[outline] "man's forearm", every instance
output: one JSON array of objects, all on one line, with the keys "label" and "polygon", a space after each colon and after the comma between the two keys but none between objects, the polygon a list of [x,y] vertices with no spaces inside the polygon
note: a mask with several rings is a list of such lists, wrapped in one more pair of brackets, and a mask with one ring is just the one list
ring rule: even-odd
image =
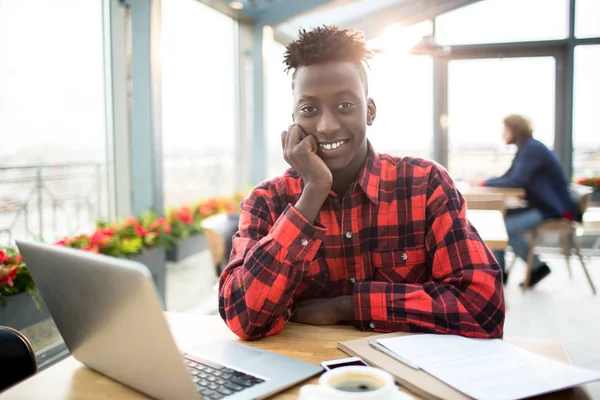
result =
[{"label": "man's forearm", "polygon": [[304,189],[300,198],[294,206],[307,220],[311,224],[313,224],[318,214],[330,191],[330,186],[313,184],[307,184]]},{"label": "man's forearm", "polygon": [[340,321],[345,322],[350,322],[354,320],[354,312],[353,295],[348,295],[346,296],[342,296],[335,298],[336,303],[337,311],[340,317]]}]

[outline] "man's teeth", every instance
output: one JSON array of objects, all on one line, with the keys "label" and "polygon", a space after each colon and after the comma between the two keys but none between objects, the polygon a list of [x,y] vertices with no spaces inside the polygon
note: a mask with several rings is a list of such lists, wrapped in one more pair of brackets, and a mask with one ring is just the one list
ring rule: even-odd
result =
[{"label": "man's teeth", "polygon": [[320,147],[326,150],[336,149],[346,142],[344,141],[340,141],[335,143],[329,144],[320,144]]}]

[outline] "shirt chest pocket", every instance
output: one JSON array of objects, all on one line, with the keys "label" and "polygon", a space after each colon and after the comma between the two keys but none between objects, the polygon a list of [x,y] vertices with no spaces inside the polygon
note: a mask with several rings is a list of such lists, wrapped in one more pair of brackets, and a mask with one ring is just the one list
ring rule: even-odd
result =
[{"label": "shirt chest pocket", "polygon": [[429,279],[429,269],[426,263],[426,252],[424,246],[401,249],[373,249],[370,256],[373,275],[376,281],[381,281],[395,283],[423,283]]}]

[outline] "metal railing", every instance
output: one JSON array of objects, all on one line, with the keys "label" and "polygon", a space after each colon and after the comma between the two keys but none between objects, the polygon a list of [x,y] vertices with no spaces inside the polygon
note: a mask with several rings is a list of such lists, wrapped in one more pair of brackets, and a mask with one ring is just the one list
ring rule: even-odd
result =
[{"label": "metal railing", "polygon": [[[99,163],[67,163],[58,164],[11,166],[0,166],[0,245],[12,243],[15,238],[32,238],[50,241],[66,236],[91,231],[98,219],[109,219],[109,198],[107,165]],[[232,152],[204,152],[196,154],[168,154],[164,160],[164,186],[165,202],[167,206],[197,201],[203,198],[230,194],[235,191],[235,160]],[[450,152],[450,171],[454,178],[466,180],[501,175],[509,166],[515,154],[491,149],[461,149]],[[574,156],[574,177],[600,175],[600,151],[575,151]],[[269,171],[274,175],[280,174],[287,168],[279,150],[268,153],[269,162],[273,164]],[[420,156],[423,151],[394,150],[386,149],[388,153]]]},{"label": "metal railing", "polygon": [[0,244],[11,244],[15,238],[33,238],[39,240],[52,241],[62,237],[93,229],[96,220],[106,218],[108,214],[108,195],[106,165],[97,163],[68,163],[60,164],[10,166],[0,166]]}]

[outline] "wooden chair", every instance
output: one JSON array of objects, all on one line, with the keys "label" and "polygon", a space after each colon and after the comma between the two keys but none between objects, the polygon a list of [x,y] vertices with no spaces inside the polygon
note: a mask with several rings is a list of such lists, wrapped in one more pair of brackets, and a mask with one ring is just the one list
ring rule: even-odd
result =
[{"label": "wooden chair", "polygon": [[202,225],[205,237],[211,254],[216,274],[218,277],[227,264],[232,248],[232,238],[238,227],[239,215],[223,214],[219,214],[209,217],[202,221]]},{"label": "wooden chair", "polygon": [[580,221],[588,206],[591,198],[592,191],[587,187],[579,185],[572,185],[570,190],[572,198],[579,207],[579,216],[577,216],[577,221],[573,221],[565,219],[557,219],[547,220],[543,222],[531,231],[530,250],[528,255],[526,275],[522,288],[526,291],[529,286],[533,264],[533,260],[539,237],[544,234],[558,234],[561,242],[562,252],[565,258],[568,270],[570,276],[572,276],[570,261],[570,255],[569,240],[573,248],[581,263],[586,276],[593,293],[596,294],[596,290],[581,252],[577,237],[577,230],[580,226]]}]

